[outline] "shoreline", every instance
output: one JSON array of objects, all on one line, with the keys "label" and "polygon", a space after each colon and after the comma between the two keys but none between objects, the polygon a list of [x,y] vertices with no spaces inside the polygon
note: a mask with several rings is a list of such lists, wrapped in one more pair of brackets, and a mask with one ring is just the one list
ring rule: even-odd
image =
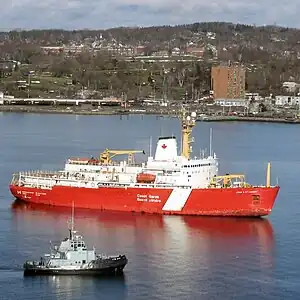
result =
[{"label": "shoreline", "polygon": [[80,115],[90,115],[99,116],[104,115],[102,116],[109,115],[128,115],[132,114],[139,115],[143,114],[146,115],[157,115],[174,117],[176,115],[165,112],[159,111],[142,111],[137,109],[132,111],[119,109],[111,109],[107,108],[96,111],[94,111],[83,109],[76,109],[76,110],[61,108],[40,107],[34,106],[8,106],[0,105],[0,112],[21,113],[27,113],[50,114],[57,114]]},{"label": "shoreline", "polygon": [[270,123],[275,123],[294,124],[300,124],[300,119],[289,119],[281,118],[261,117],[250,117],[244,116],[246,117],[238,116],[221,116],[219,117],[209,117],[201,119],[196,120],[202,122],[243,122]]},{"label": "shoreline", "polygon": [[[128,110],[105,108],[98,111],[94,111],[83,109],[77,109],[75,110],[62,108],[34,106],[4,105],[0,105],[0,112],[21,113],[55,114],[82,115],[98,116],[123,115],[152,115],[168,117],[177,117],[176,114],[163,110],[144,110],[138,109],[134,110]],[[292,119],[278,118],[264,117],[222,116],[208,116],[204,118],[199,118],[195,121],[200,122],[241,122],[272,123],[295,124],[300,124],[300,119]]]}]

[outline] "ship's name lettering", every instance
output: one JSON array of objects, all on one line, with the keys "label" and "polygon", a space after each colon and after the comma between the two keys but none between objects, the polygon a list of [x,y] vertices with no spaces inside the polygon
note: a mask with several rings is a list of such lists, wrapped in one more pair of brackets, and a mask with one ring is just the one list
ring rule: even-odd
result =
[{"label": "ship's name lettering", "polygon": [[255,194],[259,192],[257,191],[250,191],[244,190],[246,191],[238,191],[235,193],[240,194]]},{"label": "ship's name lettering", "polygon": [[41,192],[37,192],[35,193],[37,197],[38,196],[46,195],[46,193]]},{"label": "ship's name lettering", "polygon": [[137,197],[142,198],[147,198],[148,195],[145,195],[137,194]]},{"label": "ship's name lettering", "polygon": [[145,194],[137,194],[137,201],[142,202],[161,202],[160,197],[158,196],[149,195]]},{"label": "ship's name lettering", "polygon": [[34,194],[34,192],[26,191],[22,191],[22,195],[23,195],[32,194],[30,195]]}]

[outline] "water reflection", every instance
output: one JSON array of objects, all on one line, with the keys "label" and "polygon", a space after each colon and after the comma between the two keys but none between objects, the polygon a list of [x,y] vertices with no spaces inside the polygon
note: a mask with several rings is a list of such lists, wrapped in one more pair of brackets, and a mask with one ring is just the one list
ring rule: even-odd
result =
[{"label": "water reflection", "polygon": [[[101,235],[102,242],[107,235],[110,239],[118,237],[121,234],[126,233],[126,239],[132,247],[134,240],[141,245],[141,241],[147,242],[151,241],[161,248],[166,246],[170,246],[170,242],[180,242],[182,248],[187,246],[192,248],[201,247],[200,241],[210,247],[225,243],[227,247],[223,251],[237,247],[245,247],[245,251],[255,244],[266,252],[270,252],[274,245],[274,235],[272,226],[269,220],[265,219],[229,218],[220,218],[181,216],[168,216],[135,214],[116,212],[103,212],[80,209],[76,209],[75,214],[76,225],[80,230],[85,232],[90,236],[94,236]],[[71,214],[71,208],[60,208],[41,205],[24,203],[16,200],[12,205],[14,220],[16,226],[27,227],[32,232],[36,232],[40,229],[44,230],[51,227],[56,232],[65,232],[66,223]]]},{"label": "water reflection", "polygon": [[23,282],[23,289],[30,289],[33,293],[39,295],[39,299],[45,298],[42,296],[48,296],[50,295],[58,300],[63,299],[80,299],[98,295],[102,299],[126,299],[127,291],[125,276],[105,278],[72,276],[47,276],[43,277],[24,277]]},{"label": "water reflection", "polygon": [[[269,237],[273,236],[273,229],[269,220],[262,218],[249,218],[217,217],[206,217],[184,216],[165,216],[152,214],[147,214],[115,212],[105,212],[94,210],[76,208],[75,215],[79,218],[86,217],[100,220],[105,223],[119,225],[133,225],[140,221],[139,226],[143,224],[147,227],[151,225],[159,227],[165,227],[164,219],[168,219],[181,220],[190,228],[196,231],[200,231],[219,236],[240,236],[256,234],[260,236],[260,233]],[[27,203],[16,199],[11,206],[13,213],[29,217],[34,215],[34,218],[46,217],[70,217],[71,213],[71,208],[61,207],[55,207],[41,204]],[[22,213],[27,211],[30,213],[26,215]]]}]

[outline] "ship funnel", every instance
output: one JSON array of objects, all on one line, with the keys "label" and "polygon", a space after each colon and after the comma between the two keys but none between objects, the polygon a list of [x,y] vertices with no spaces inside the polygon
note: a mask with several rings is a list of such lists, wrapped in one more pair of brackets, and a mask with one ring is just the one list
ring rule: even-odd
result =
[{"label": "ship funnel", "polygon": [[266,182],[266,187],[270,187],[271,185],[271,164],[269,161],[267,167]]},{"label": "ship funnel", "polygon": [[177,145],[176,138],[174,137],[161,137],[158,139],[157,146],[155,156],[155,160],[158,161],[171,161],[176,159],[177,155]]}]

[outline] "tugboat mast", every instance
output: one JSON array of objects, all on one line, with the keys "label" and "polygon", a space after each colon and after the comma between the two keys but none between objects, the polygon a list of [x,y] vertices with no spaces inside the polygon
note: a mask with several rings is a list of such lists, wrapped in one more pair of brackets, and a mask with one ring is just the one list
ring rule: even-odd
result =
[{"label": "tugboat mast", "polygon": [[73,237],[74,227],[74,201],[72,204],[72,208],[71,223],[71,228],[69,228],[69,237],[71,241]]}]

